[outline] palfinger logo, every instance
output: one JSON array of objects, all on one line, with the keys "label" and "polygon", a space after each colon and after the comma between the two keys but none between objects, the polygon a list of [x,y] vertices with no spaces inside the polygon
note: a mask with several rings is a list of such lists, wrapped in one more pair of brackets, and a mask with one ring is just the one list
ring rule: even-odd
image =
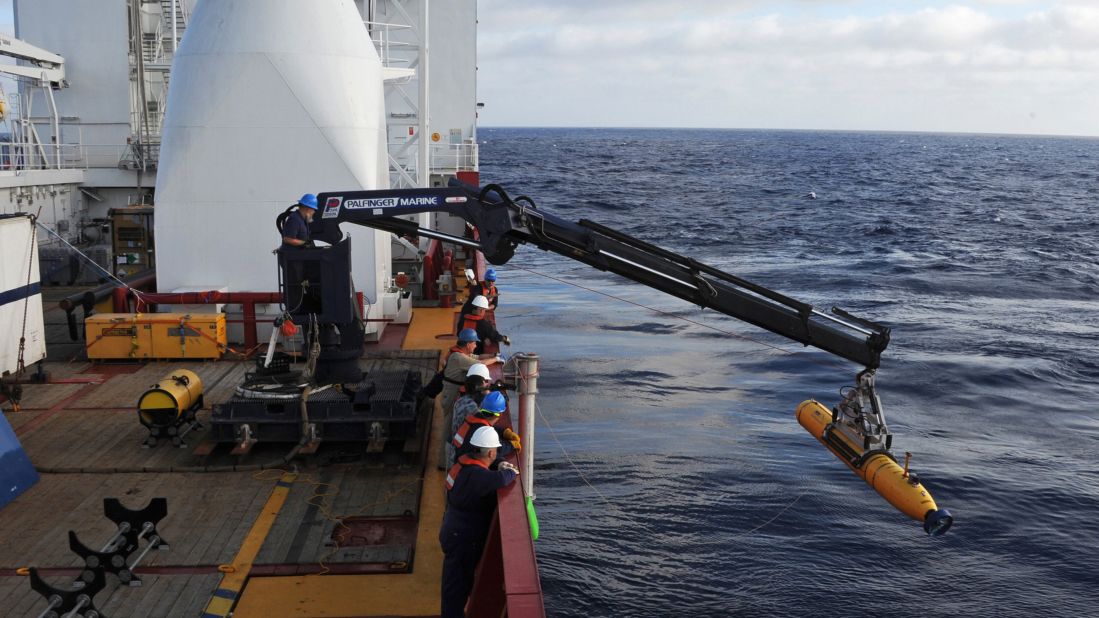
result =
[{"label": "palfinger logo", "polygon": [[339,215],[342,199],[342,197],[328,197],[325,203],[325,208],[321,218],[325,219],[332,218],[337,218]]}]

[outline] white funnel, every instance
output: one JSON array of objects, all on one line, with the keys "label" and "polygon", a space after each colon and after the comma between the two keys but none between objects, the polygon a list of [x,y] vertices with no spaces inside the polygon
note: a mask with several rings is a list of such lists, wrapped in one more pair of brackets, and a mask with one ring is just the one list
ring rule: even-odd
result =
[{"label": "white funnel", "polygon": [[[280,243],[274,217],[304,194],[333,190],[388,188],[382,66],[352,0],[213,0],[198,3],[173,63],[156,190],[155,231],[158,291],[166,292],[185,287],[265,292],[277,291],[277,262],[272,252]],[[347,225],[351,237],[355,286],[372,303],[391,270],[389,234]]]}]

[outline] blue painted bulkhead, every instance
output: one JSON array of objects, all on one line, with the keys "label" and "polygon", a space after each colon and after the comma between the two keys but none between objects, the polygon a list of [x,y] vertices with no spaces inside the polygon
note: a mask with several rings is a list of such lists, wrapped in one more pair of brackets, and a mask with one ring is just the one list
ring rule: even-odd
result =
[{"label": "blue painted bulkhead", "polygon": [[0,509],[5,506],[31,487],[39,480],[39,476],[8,421],[4,415],[0,414]]}]

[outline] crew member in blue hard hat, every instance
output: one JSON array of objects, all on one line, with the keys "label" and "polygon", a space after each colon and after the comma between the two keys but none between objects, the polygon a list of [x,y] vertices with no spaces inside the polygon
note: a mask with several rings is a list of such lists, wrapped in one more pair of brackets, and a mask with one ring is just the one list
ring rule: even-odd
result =
[{"label": "crew member in blue hard hat", "polygon": [[313,194],[304,194],[298,202],[295,209],[286,217],[280,228],[282,235],[282,247],[295,247],[306,246],[310,244],[309,224],[314,218],[318,205],[317,197]]},{"label": "crew member in blue hard hat", "polygon": [[469,441],[470,436],[480,427],[493,427],[497,432],[502,442],[501,446],[498,452],[498,459],[508,455],[513,449],[517,452],[521,450],[521,442],[519,436],[510,429],[505,427],[501,428],[495,426],[501,415],[507,408],[507,402],[503,392],[493,391],[485,395],[478,410],[473,414],[467,415],[462,423],[457,428],[451,439],[451,443],[454,448],[454,460],[470,452],[473,448]]},{"label": "crew member in blue hard hat", "polygon": [[461,618],[465,616],[465,607],[474,582],[474,576],[482,554],[496,506],[496,491],[514,482],[520,471],[509,462],[500,462],[492,469],[501,441],[492,427],[481,427],[469,439],[476,450],[459,458],[458,462],[449,469],[445,482],[447,506],[439,538],[444,556],[441,591],[441,618]]},{"label": "crew member in blue hard hat", "polygon": [[[479,342],[476,331],[468,328],[459,332],[457,344],[450,348],[443,370],[443,376],[444,382],[441,394],[441,403],[444,414],[444,428],[451,428],[451,415],[453,406],[458,394],[458,389],[464,382],[470,367],[478,362],[488,366],[500,361],[495,355],[476,355],[475,349]],[[444,469],[451,464],[446,455],[445,441],[440,447],[439,456],[439,468]]]},{"label": "crew member in blue hard hat", "polygon": [[495,311],[498,305],[498,299],[499,293],[495,283],[497,280],[497,273],[494,268],[490,267],[486,269],[483,277],[483,281],[475,283],[468,288],[468,298],[462,309],[462,313],[469,313],[472,308],[472,302],[478,296],[483,296],[487,299],[490,310]]},{"label": "crew member in blue hard hat", "polygon": [[471,311],[459,313],[458,329],[473,329],[478,336],[479,342],[476,348],[477,353],[483,353],[485,341],[510,345],[510,341],[508,337],[499,333],[492,322],[486,319],[486,312],[489,307],[488,298],[478,295],[471,302]]}]

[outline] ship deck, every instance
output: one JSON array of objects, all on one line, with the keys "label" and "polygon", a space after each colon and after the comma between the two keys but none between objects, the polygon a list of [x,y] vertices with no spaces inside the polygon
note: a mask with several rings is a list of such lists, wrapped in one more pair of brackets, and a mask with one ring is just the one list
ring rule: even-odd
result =
[{"label": "ship deck", "polygon": [[[51,382],[26,386],[21,412],[4,411],[42,479],[0,512],[0,604],[8,615],[38,615],[47,602],[33,590],[20,569],[33,566],[53,587],[67,587],[80,570],[81,560],[67,547],[69,529],[96,550],[116,529],[103,513],[103,498],[116,497],[128,508],[143,508],[153,496],[167,498],[168,514],[156,527],[171,549],[151,552],[135,571],[142,581],[141,587],[123,586],[112,575],[94,603],[105,616],[274,616],[430,616],[439,614],[438,595],[442,558],[436,537],[443,510],[442,472],[426,463],[443,437],[438,409],[425,410],[428,425],[396,452],[366,453],[363,445],[322,444],[314,455],[278,466],[291,444],[259,444],[246,456],[231,455],[225,445],[202,457],[192,453],[206,430],[196,430],[187,436],[187,449],[164,443],[152,448],[141,448],[148,431],[138,422],[135,405],[141,393],[175,368],[196,371],[205,385],[205,407],[197,418],[208,419],[210,406],[227,400],[253,363],[221,360],[210,362],[159,362],[111,365],[58,361],[45,363]],[[409,327],[390,326],[382,342],[369,346],[361,362],[364,370],[414,367],[428,381],[451,338],[454,309],[418,309]]]}]

